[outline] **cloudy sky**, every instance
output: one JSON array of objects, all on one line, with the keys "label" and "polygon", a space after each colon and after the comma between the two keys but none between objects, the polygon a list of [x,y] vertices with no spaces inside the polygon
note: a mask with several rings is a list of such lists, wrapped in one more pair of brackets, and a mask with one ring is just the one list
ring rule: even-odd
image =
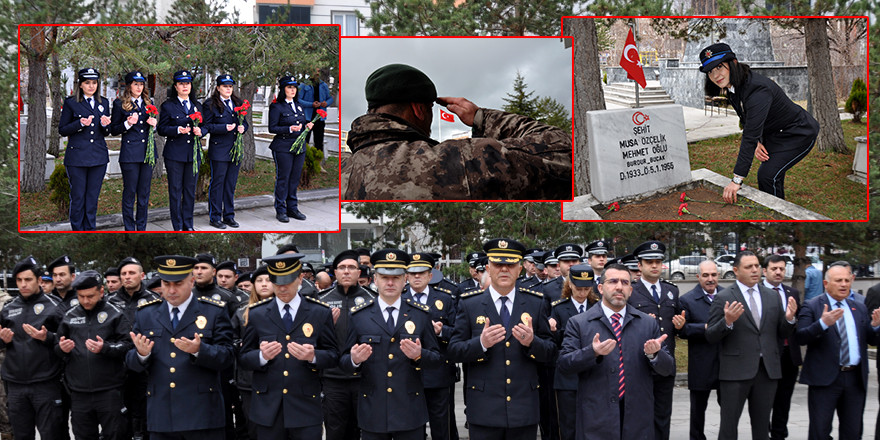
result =
[{"label": "cloudy sky", "polygon": [[[386,64],[399,63],[409,64],[423,71],[434,81],[439,95],[465,97],[481,107],[500,109],[508,93],[512,93],[517,70],[523,75],[529,91],[536,92],[532,97],[549,96],[564,104],[571,112],[571,49],[565,49],[563,43],[558,37],[546,38],[487,38],[342,38],[341,43],[341,127],[345,130],[350,129],[352,120],[366,113],[367,104],[364,95],[364,87],[367,77],[378,68]],[[471,130],[456,119],[456,123],[442,122],[442,137]],[[432,138],[438,139],[439,105],[435,105],[434,123],[432,129]]]}]

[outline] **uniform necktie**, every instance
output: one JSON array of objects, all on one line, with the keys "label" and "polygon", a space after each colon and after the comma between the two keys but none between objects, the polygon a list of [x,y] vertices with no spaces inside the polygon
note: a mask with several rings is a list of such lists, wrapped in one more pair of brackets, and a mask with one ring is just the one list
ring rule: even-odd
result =
[{"label": "uniform necktie", "polygon": [[387,328],[389,332],[389,333],[393,333],[395,329],[395,324],[393,316],[393,312],[396,308],[392,306],[390,306],[386,308],[388,315],[388,317],[386,323]]},{"label": "uniform necktie", "polygon": [[179,308],[177,307],[173,307],[172,310],[172,318],[171,322],[172,326],[172,329],[176,329],[179,323]]},{"label": "uniform necktie", "polygon": [[229,99],[224,100],[224,101],[226,105],[229,110],[234,112],[234,110],[230,102],[230,99]]},{"label": "uniform necktie", "polygon": [[[840,365],[845,367],[850,365],[850,358],[848,338],[845,322],[845,317],[842,316],[837,322],[837,326],[840,339]],[[838,301],[836,304],[838,308],[843,308],[842,302]]]},{"label": "uniform necktie", "polygon": [[290,332],[293,326],[292,316],[290,312],[290,304],[285,304],[283,308],[284,312],[282,319],[285,324],[285,328],[286,332]]},{"label": "uniform necktie", "polygon": [[656,303],[660,304],[660,298],[656,285],[653,285],[651,286],[653,297]]},{"label": "uniform necktie", "polygon": [[93,98],[89,97],[91,98],[87,98],[88,103],[91,109],[94,109],[94,105]]},{"label": "uniform necktie", "polygon": [[501,303],[500,316],[503,324],[506,329],[509,325],[510,319],[510,314],[506,304],[509,299],[505,296],[500,296]]},{"label": "uniform necktie", "polygon": [[758,306],[755,297],[755,292],[754,288],[750,288],[746,291],[749,295],[749,307],[753,318],[755,323],[756,323],[756,327],[760,328],[760,315],[758,310]]},{"label": "uniform necktie", "polygon": [[619,397],[621,400],[624,396],[625,390],[625,375],[623,357],[621,335],[621,328],[620,321],[621,315],[618,313],[613,313],[611,319],[612,328],[613,330],[617,341],[617,345],[619,356]]},{"label": "uniform necktie", "polygon": [[579,306],[578,312],[580,313],[583,313],[585,309],[583,304],[582,304],[580,305]]},{"label": "uniform necktie", "polygon": [[189,101],[187,100],[185,100],[183,101],[184,107],[187,113],[191,112],[190,111]]},{"label": "uniform necktie", "polygon": [[425,293],[417,293],[415,296],[416,301],[421,304],[425,304],[424,297],[425,299]]}]

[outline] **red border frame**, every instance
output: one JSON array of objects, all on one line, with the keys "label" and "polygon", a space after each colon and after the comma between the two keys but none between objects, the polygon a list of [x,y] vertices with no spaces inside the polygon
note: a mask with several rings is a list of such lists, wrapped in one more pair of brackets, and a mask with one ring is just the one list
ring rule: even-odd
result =
[{"label": "red border frame", "polygon": [[[621,19],[656,18],[695,19],[766,19],[789,18],[793,19],[816,18],[833,19],[856,18],[866,20],[867,29],[865,63],[865,74],[868,91],[870,97],[870,79],[871,25],[869,16],[696,16],[691,15],[687,16],[563,16],[560,20],[561,33],[564,34],[564,21],[568,18]],[[867,103],[866,122],[866,136],[868,137],[867,170],[868,181],[866,185],[866,218],[849,220],[843,219],[819,220],[707,220],[641,220],[637,219],[627,220],[564,220],[564,203],[560,208],[560,220],[565,223],[592,222],[672,222],[679,223],[684,222],[693,223],[712,222],[710,223],[729,222],[764,223],[769,222],[814,222],[866,222],[870,221],[870,135],[870,98]]]},{"label": "red border frame", "polygon": [[[574,193],[574,154],[573,145],[574,141],[573,134],[574,92],[573,68],[574,64],[573,48],[571,58],[571,66],[572,74],[571,78],[572,130],[571,136],[572,144],[572,172],[571,176],[572,188],[572,195],[570,199],[529,200],[509,199],[500,200],[494,199],[460,199],[438,200],[412,199],[392,199],[388,200],[378,199],[352,200],[341,200],[341,202],[392,202],[396,203],[409,202],[496,202],[500,203],[509,202],[568,202],[573,201]],[[417,38],[422,39],[469,39],[473,38],[488,39],[556,39],[560,40],[571,39],[573,44],[573,37],[560,35],[554,36],[383,36],[341,37],[344,39],[396,39],[400,38],[409,39]],[[340,178],[340,189],[341,187],[341,176]]]},{"label": "red border frame", "polygon": [[[23,99],[21,92],[21,33],[22,27],[87,26],[104,26],[123,27],[134,26],[140,27],[163,26],[169,26],[234,27],[274,26],[295,27],[336,27],[338,37],[337,44],[339,72],[337,75],[341,78],[342,65],[341,60],[341,26],[337,24],[304,24],[300,25],[282,24],[139,24],[86,24],[66,23],[64,24],[19,24],[17,29],[19,43],[17,48],[18,58],[17,92],[19,99]],[[337,229],[324,231],[277,230],[255,231],[246,230],[242,231],[221,230],[213,231],[30,231],[21,229],[21,181],[19,176],[17,181],[18,199],[18,233],[37,233],[135,233],[164,234],[181,233],[185,234],[200,233],[276,233],[284,234],[295,233],[338,233],[342,232],[341,221],[341,184],[337,188],[339,208],[337,214]],[[21,123],[20,118],[21,114],[19,108],[17,129],[18,139],[18,172],[21,176]],[[338,180],[341,182],[341,137],[340,135],[338,148],[340,152],[337,163]],[[341,82],[339,88],[339,101],[341,101]]]}]

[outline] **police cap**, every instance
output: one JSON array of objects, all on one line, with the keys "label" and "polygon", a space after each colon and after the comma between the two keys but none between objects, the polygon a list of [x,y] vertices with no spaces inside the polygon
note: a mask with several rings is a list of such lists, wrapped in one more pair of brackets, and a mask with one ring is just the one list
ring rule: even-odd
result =
[{"label": "police cap", "polygon": [[415,253],[411,255],[410,262],[407,267],[407,272],[414,273],[418,273],[430,270],[434,267],[435,261],[433,255],[430,253]]},{"label": "police cap", "polygon": [[526,250],[525,246],[521,243],[515,240],[507,238],[497,238],[484,243],[483,248],[487,255],[489,262],[503,264],[516,264],[520,262]]},{"label": "police cap", "polygon": [[638,260],[664,260],[666,247],[662,242],[654,240],[643,242],[632,252]]},{"label": "police cap", "polygon": [[387,248],[377,251],[372,254],[370,259],[375,272],[384,275],[400,275],[404,274],[410,261],[410,255],[403,251],[398,249]]},{"label": "police cap", "polygon": [[103,284],[103,280],[101,276],[97,271],[91,270],[87,270],[80,273],[74,280],[71,285],[71,289],[75,291],[88,289],[104,285]]},{"label": "police cap", "polygon": [[700,63],[701,61],[700,71],[704,73],[710,72],[722,62],[736,59],[735,53],[731,50],[730,46],[724,43],[715,43],[703,49],[700,53]]},{"label": "police cap", "polygon": [[301,272],[302,266],[300,259],[306,255],[299,253],[287,254],[275,255],[264,258],[263,261],[267,266],[269,277],[273,284],[282,285],[286,285],[296,281]]},{"label": "police cap", "polygon": [[569,276],[572,285],[579,287],[591,287],[595,285],[594,271],[591,266],[583,264],[573,265],[570,269]]},{"label": "police cap", "polygon": [[167,255],[165,256],[159,256],[154,258],[154,262],[157,267],[158,276],[162,280],[171,282],[183,280],[189,276],[198,260],[192,257],[177,255]]}]

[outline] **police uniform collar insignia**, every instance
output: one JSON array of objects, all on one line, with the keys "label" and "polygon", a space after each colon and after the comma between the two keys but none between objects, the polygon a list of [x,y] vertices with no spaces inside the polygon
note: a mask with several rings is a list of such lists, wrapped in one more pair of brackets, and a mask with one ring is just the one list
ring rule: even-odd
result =
[{"label": "police uniform collar insignia", "polygon": [[139,303],[138,308],[141,308],[150,305],[159,303],[163,301],[161,298],[158,298],[151,301],[148,301],[142,304]]},{"label": "police uniform collar insignia", "polygon": [[253,308],[259,305],[264,304],[274,299],[273,297],[269,297],[269,298],[264,299],[257,302],[248,306],[249,308]]},{"label": "police uniform collar insignia", "polygon": [[314,298],[310,296],[303,296],[302,298],[320,305],[330,308],[333,308],[330,304],[320,300],[321,299]]},{"label": "police uniform collar insignia", "polygon": [[108,315],[106,312],[102,311],[97,315],[97,319],[99,323],[104,323],[106,320],[108,316]]},{"label": "police uniform collar insignia", "polygon": [[198,316],[195,322],[197,327],[201,330],[202,329],[204,329],[207,324],[207,320],[205,316],[201,315],[199,316]]}]

